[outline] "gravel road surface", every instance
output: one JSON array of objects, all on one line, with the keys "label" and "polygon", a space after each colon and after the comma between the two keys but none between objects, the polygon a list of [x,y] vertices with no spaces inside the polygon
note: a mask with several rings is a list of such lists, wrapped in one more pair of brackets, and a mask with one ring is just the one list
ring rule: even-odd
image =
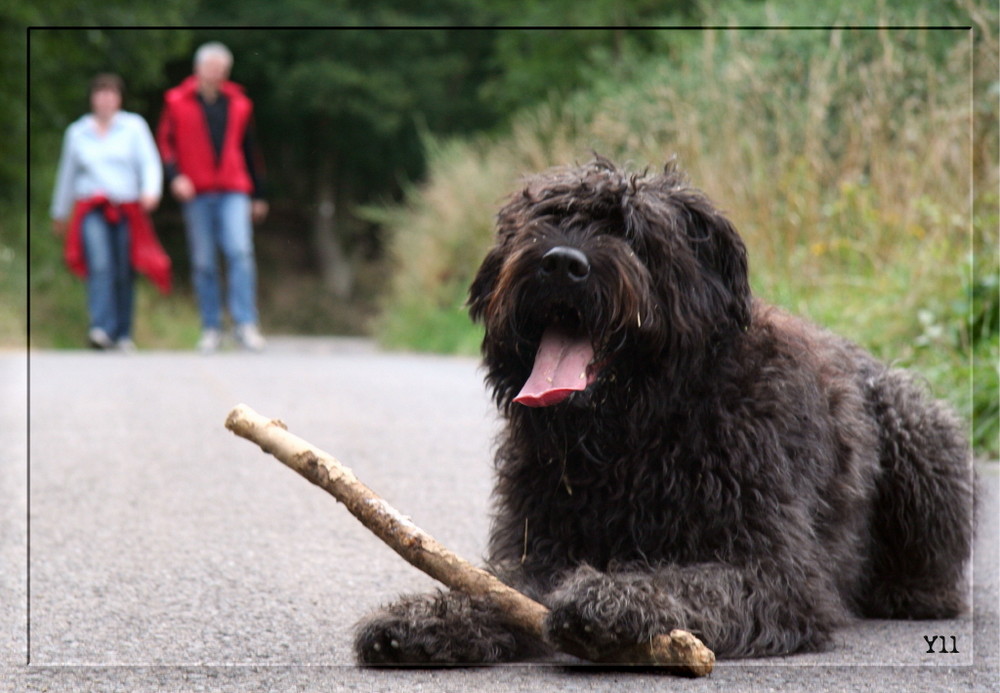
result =
[{"label": "gravel road surface", "polygon": [[273,339],[266,354],[221,353],[210,357],[189,353],[0,352],[0,639],[0,691],[623,691],[634,690],[959,691],[1000,689],[998,670],[998,464],[979,464],[983,489],[973,577],[974,613],[966,619],[932,622],[861,621],[844,629],[829,652],[776,659],[719,663],[708,679],[688,680],[648,673],[546,664],[432,669],[364,669],[352,665],[349,627],[368,610],[402,592],[432,590],[435,584],[385,547],[327,495],[222,426],[230,408],[240,402],[287,423],[290,430],[335,455],[381,495],[446,545],[476,562],[482,554],[488,526],[491,443],[497,423],[476,360],[380,352],[365,340]]}]

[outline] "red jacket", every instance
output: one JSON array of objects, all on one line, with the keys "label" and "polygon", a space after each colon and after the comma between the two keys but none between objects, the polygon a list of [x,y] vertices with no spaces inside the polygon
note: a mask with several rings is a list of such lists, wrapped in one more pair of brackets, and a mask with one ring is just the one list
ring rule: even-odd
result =
[{"label": "red jacket", "polygon": [[171,262],[158,240],[150,219],[139,203],[122,203],[114,206],[106,197],[97,196],[76,201],[70,220],[64,248],[64,257],[71,271],[82,278],[87,276],[86,254],[83,247],[82,224],[84,217],[93,210],[99,209],[110,223],[118,223],[124,215],[130,233],[129,253],[132,267],[148,276],[161,292],[167,295],[171,288]]},{"label": "red jacket", "polygon": [[241,192],[250,194],[254,192],[242,145],[252,114],[252,103],[238,84],[227,81],[221,85],[220,92],[228,98],[228,112],[221,156],[217,162],[202,107],[197,97],[197,78],[191,75],[179,85],[166,92],[164,110],[157,129],[157,141],[164,165],[176,167],[177,172],[186,175],[193,183],[197,193],[210,192]]}]

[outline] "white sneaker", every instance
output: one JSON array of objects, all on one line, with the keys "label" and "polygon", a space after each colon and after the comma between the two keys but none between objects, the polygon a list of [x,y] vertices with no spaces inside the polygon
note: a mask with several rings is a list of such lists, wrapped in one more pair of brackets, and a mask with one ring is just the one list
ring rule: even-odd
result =
[{"label": "white sneaker", "polygon": [[266,345],[266,341],[260,333],[259,329],[256,324],[248,323],[236,327],[235,333],[238,343],[246,350],[256,352],[262,351]]},{"label": "white sneaker", "polygon": [[131,338],[125,337],[119,339],[116,344],[117,350],[126,353],[134,353],[136,350],[136,346],[134,342]]},{"label": "white sneaker", "polygon": [[101,350],[108,350],[114,348],[115,344],[108,334],[103,329],[94,327],[88,331],[88,341],[91,347]]},{"label": "white sneaker", "polygon": [[220,348],[222,335],[220,330],[213,328],[206,328],[202,333],[196,347],[198,351],[204,354],[208,354],[215,353]]}]

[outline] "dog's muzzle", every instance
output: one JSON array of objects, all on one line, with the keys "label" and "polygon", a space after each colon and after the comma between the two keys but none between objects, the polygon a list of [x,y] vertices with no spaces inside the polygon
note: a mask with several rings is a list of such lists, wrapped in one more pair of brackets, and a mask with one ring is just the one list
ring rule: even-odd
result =
[{"label": "dog's muzzle", "polygon": [[[596,380],[596,371],[593,366],[594,350],[589,336],[580,330],[579,315],[571,308],[561,307],[559,303],[549,305],[543,301],[547,324],[540,339],[531,375],[513,401],[530,407],[544,407],[559,404],[575,392],[584,390]],[[538,265],[538,279],[557,294],[573,295],[579,301],[578,288],[585,283],[592,269],[587,254],[576,248],[565,246],[556,246],[545,252]]]}]

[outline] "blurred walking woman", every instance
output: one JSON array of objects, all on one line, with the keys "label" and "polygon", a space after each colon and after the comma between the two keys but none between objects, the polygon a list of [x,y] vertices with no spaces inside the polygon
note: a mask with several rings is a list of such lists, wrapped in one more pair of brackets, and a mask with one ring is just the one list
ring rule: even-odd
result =
[{"label": "blurred walking woman", "polygon": [[170,290],[170,262],[156,238],[149,215],[158,206],[162,190],[162,167],[150,129],[141,115],[121,110],[123,83],[119,75],[99,74],[91,81],[89,93],[91,111],[67,127],[59,163],[51,213],[56,233],[65,236],[65,259],[72,272],[86,278],[90,322],[88,336],[90,345],[99,349],[132,349],[133,282],[135,269],[146,274],[164,294]]}]

